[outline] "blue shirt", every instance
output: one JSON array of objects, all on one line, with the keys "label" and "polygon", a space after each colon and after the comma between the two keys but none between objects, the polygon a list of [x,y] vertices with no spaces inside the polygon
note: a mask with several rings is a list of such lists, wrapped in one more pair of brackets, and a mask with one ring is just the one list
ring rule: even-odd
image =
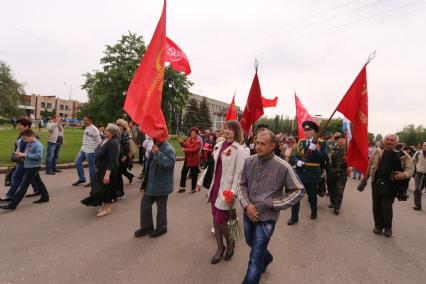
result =
[{"label": "blue shirt", "polygon": [[24,162],[24,168],[30,168],[41,167],[42,164],[44,147],[43,146],[40,142],[39,140],[35,140],[34,142],[28,143],[25,149],[26,156]]}]

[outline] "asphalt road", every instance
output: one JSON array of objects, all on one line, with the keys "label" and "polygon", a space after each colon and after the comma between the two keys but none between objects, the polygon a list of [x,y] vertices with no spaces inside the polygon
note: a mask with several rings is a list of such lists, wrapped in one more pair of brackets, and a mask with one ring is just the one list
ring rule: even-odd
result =
[{"label": "asphalt road", "polygon": [[[210,259],[216,249],[216,243],[210,232],[211,218],[209,206],[205,202],[205,192],[193,194],[170,194],[168,209],[168,233],[157,239],[144,238],[134,239],[133,233],[139,226],[139,207],[141,196],[138,184],[125,185],[127,198],[113,205],[113,214],[102,218],[96,217],[96,208],[87,208],[78,202],[88,194],[88,188],[70,186],[76,179],[76,170],[67,170],[55,176],[41,175],[49,190],[51,202],[43,204],[32,204],[33,200],[26,198],[16,211],[0,211],[0,283],[231,283],[240,283],[246,272],[249,250],[244,241],[237,243],[236,253],[230,262],[223,261],[216,265],[210,265]],[[269,247],[274,257],[274,261],[263,276],[261,283],[426,283],[426,213],[412,210],[412,195],[408,202],[394,202],[394,235],[391,239],[372,234],[373,222],[371,207],[371,191],[369,186],[363,193],[356,192],[357,181],[350,179],[347,185],[340,216],[336,216],[327,207],[328,201],[325,197],[319,200],[319,218],[315,221],[310,220],[307,199],[302,200],[300,222],[291,228],[285,224],[290,214],[289,210],[282,212]],[[181,163],[177,163],[175,174],[175,188],[177,187]],[[135,174],[140,172],[138,167],[133,170]],[[4,182],[3,174],[0,183]]]}]

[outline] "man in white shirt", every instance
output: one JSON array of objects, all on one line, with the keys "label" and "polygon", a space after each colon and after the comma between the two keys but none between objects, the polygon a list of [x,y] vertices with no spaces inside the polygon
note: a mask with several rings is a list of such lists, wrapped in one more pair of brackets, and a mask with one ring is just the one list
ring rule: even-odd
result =
[{"label": "man in white shirt", "polygon": [[79,178],[79,180],[72,185],[76,186],[86,182],[82,161],[86,160],[88,161],[90,181],[90,183],[86,184],[85,187],[89,187],[94,178],[95,174],[95,151],[101,143],[102,141],[99,130],[93,124],[93,119],[88,115],[84,115],[83,121],[85,128],[83,136],[82,145],[81,149],[76,158],[75,164]]}]

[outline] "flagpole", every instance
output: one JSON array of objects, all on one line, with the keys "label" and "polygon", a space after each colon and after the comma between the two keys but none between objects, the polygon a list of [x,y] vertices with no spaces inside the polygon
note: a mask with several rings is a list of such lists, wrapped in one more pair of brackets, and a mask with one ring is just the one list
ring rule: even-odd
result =
[{"label": "flagpole", "polygon": [[257,73],[259,64],[257,59],[255,59],[255,61],[254,65],[256,73]]},{"label": "flagpole", "polygon": [[[327,128],[331,120],[335,114],[338,106],[336,106],[335,110],[333,112],[330,117],[327,121],[325,125],[322,128],[316,138],[321,137],[321,136],[326,128]],[[373,51],[373,52],[369,54],[366,62],[365,65],[367,65],[374,59],[376,55],[376,51]]]}]

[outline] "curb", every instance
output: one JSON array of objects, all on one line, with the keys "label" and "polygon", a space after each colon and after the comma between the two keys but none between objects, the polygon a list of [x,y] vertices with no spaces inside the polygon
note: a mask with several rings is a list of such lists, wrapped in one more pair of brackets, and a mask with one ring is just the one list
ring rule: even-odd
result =
[{"label": "curb", "polygon": [[[75,168],[75,167],[74,163],[67,163],[63,164],[59,164],[58,163],[57,168],[61,170],[66,169],[71,169]],[[0,167],[0,174],[5,174],[8,168],[14,166],[11,166],[7,167]],[[176,157],[176,161],[184,161],[184,157]],[[88,166],[87,162],[83,162],[83,167],[85,168],[89,167]],[[42,165],[41,170],[39,171],[42,171],[46,169],[45,165]],[[140,161],[137,159],[132,160],[135,162],[136,162]]]}]

